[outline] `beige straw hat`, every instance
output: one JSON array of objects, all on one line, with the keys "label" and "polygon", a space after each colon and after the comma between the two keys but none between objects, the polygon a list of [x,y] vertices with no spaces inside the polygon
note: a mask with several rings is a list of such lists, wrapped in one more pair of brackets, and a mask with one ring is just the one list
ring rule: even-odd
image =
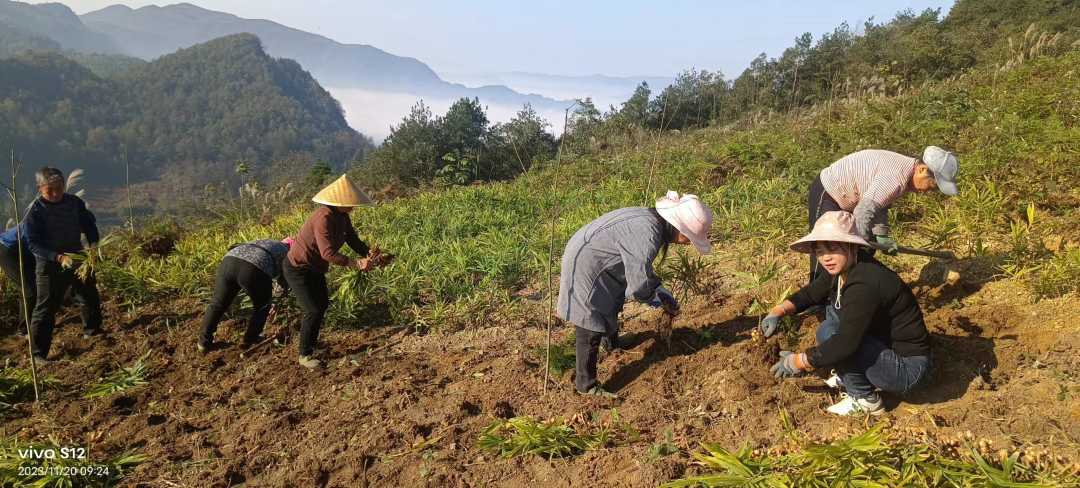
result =
[{"label": "beige straw hat", "polygon": [[316,194],[312,200],[313,202],[336,207],[355,207],[372,204],[372,200],[363,192],[356,187],[346,175],[342,176]]},{"label": "beige straw hat", "polygon": [[712,246],[708,234],[712,224],[713,216],[711,209],[704,204],[696,195],[688,194],[681,195],[675,191],[669,191],[664,197],[656,201],[655,207],[659,215],[690,240],[697,250],[702,254],[710,254]]},{"label": "beige straw hat", "polygon": [[816,222],[813,229],[809,234],[792,244],[790,248],[795,251],[809,254],[813,252],[813,243],[818,242],[837,242],[857,244],[863,246],[869,246],[869,243],[859,236],[853,215],[845,211],[831,211],[822,214]]}]

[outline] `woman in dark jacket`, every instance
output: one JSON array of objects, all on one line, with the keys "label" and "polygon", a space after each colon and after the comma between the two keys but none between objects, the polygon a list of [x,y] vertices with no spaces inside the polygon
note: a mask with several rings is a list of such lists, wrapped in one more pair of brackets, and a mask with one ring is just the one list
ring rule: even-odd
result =
[{"label": "woman in dark jacket", "polygon": [[607,213],[577,231],[567,243],[562,260],[557,316],[575,325],[576,353],[575,387],[579,393],[611,398],[616,396],[600,387],[597,380],[597,356],[602,339],[607,338],[615,345],[619,328],[618,315],[627,299],[632,299],[658,307],[673,315],[678,313],[678,305],[671,293],[662,286],[653,269],[653,260],[668,243],[693,244],[703,255],[711,252],[708,235],[713,213],[695,196],[669,192],[666,197],[658,201],[655,208],[624,208]]},{"label": "woman in dark jacket", "polygon": [[263,329],[272,306],[273,280],[277,281],[283,292],[289,288],[282,275],[282,264],[292,241],[289,237],[281,241],[269,240],[258,240],[237,245],[229,250],[218,266],[213,297],[205,313],[198,343],[198,350],[204,353],[212,349],[214,333],[225,312],[232,303],[240,290],[244,290],[252,301],[253,310],[244,335],[242,347],[246,349],[261,342]]},{"label": "woman in dark jacket", "polygon": [[[329,293],[326,278],[330,265],[353,268],[365,272],[387,262],[377,250],[369,253],[369,248],[357,235],[348,214],[356,207],[372,203],[370,198],[354,186],[347,177],[343,175],[316,195],[312,200],[320,205],[302,226],[284,262],[284,275],[303,312],[299,349],[299,364],[310,369],[321,368],[321,361],[312,357],[324,317],[329,305]],[[345,243],[361,258],[351,259],[337,252]]]},{"label": "woman in dark jacket", "polygon": [[777,377],[790,377],[812,369],[832,367],[838,374],[826,381],[829,386],[844,388],[845,392],[840,401],[826,409],[831,413],[842,415],[864,414],[877,415],[884,411],[881,399],[875,389],[903,395],[920,386],[930,371],[931,353],[929,338],[918,303],[907,284],[895,273],[858,248],[868,244],[859,234],[852,214],[841,210],[824,213],[818,220],[812,232],[792,245],[792,250],[815,254],[824,273],[771,311],[761,324],[761,332],[767,337],[775,333],[781,317],[803,311],[814,305],[826,306],[826,319],[816,331],[817,346],[802,353],[780,351],[781,359],[771,369]]}]

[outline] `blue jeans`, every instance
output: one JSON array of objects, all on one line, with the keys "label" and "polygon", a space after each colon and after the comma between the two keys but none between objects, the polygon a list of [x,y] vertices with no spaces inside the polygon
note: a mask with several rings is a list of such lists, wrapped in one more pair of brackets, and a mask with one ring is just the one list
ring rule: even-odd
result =
[{"label": "blue jeans", "polygon": [[[930,356],[900,356],[878,339],[869,335],[864,335],[861,343],[855,353],[838,363],[835,367],[849,396],[856,398],[866,398],[872,395],[875,387],[887,392],[904,395],[916,388],[928,375],[931,363]],[[839,332],[839,313],[831,304],[826,307],[826,319],[819,326],[815,334],[817,343],[821,344],[829,338]]]}]

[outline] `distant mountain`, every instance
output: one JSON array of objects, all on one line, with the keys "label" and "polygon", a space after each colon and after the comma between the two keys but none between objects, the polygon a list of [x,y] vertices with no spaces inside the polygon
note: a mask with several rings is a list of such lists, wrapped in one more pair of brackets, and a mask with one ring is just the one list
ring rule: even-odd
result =
[{"label": "distant mountain", "polygon": [[182,3],[163,7],[149,6],[137,9],[116,5],[82,15],[81,19],[88,28],[109,37],[128,54],[146,59],[152,59],[179,49],[226,35],[248,32],[259,37],[270,55],[297,60],[326,86],[412,94],[425,97],[453,98],[462,97],[479,97],[482,102],[521,105],[528,102],[536,106],[562,106],[562,102],[536,95],[524,95],[502,86],[487,86],[472,88],[444,81],[429,67],[416,59],[394,55],[369,45],[340,43],[328,38],[295,29],[267,20],[245,19],[231,14],[209,10],[190,4]]},{"label": "distant mountain", "polygon": [[[31,4],[7,0],[0,0],[0,29],[0,38],[6,42],[6,35],[2,32],[14,28],[23,33],[53,41],[63,48],[86,52],[107,53],[118,53],[122,52],[108,35],[91,30],[81,22],[78,16],[67,6],[57,3]],[[42,49],[41,44],[34,48]]]},{"label": "distant mountain", "polygon": [[446,78],[469,86],[486,85],[502,85],[517,91],[527,93],[542,93],[550,97],[565,99],[578,99],[590,97],[599,108],[606,109],[610,105],[618,106],[629,98],[640,83],[646,82],[654,93],[658,93],[674,81],[672,77],[640,76],[613,77],[599,74],[580,76],[557,75],[523,72],[507,72],[486,74],[440,73]]},{"label": "distant mountain", "polygon": [[118,163],[127,150],[135,180],[152,180],[186,167],[189,181],[169,181],[170,187],[181,188],[229,179],[236,159],[249,161],[254,176],[267,176],[271,162],[289,160],[308,165],[319,159],[340,168],[373,144],[347,125],[339,103],[293,60],[271,58],[262,48],[257,37],[242,33],[185,49],[148,63],[130,65],[114,78],[101,78],[83,66],[57,53],[37,52],[0,60],[0,135],[31,168],[48,162],[66,168],[85,167],[89,181],[99,186],[122,184]]},{"label": "distant mountain", "polygon": [[0,22],[0,58],[12,56],[28,50],[51,51],[58,51],[63,48],[55,41],[46,37],[24,30],[5,22]]}]

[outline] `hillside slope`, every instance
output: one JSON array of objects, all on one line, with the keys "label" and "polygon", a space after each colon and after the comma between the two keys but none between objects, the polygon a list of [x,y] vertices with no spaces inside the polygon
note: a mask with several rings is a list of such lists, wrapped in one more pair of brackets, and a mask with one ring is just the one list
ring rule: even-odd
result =
[{"label": "hillside slope", "polygon": [[[999,449],[1019,456],[1018,476],[1073,487],[1080,472],[1080,336],[1078,332],[1080,257],[1080,88],[1076,54],[1036,60],[1006,71],[982,70],[893,97],[846,100],[789,116],[765,119],[743,127],[716,128],[664,136],[657,147],[623,148],[530,171],[514,182],[437,191],[354,212],[360,235],[399,256],[393,265],[369,276],[336,271],[332,330],[323,335],[329,369],[322,375],[298,370],[293,344],[241,357],[237,346],[244,308],[219,333],[229,344],[205,357],[195,353],[194,337],[214,267],[230,242],[295,233],[311,206],[286,211],[270,225],[231,222],[188,230],[168,257],[143,257],[118,244],[98,271],[111,303],[106,313],[112,338],[93,344],[83,342],[70,315],[54,344],[58,363],[47,372],[61,380],[38,410],[24,404],[0,426],[0,433],[22,439],[92,444],[100,456],[136,449],[150,457],[126,480],[128,484],[222,486],[246,482],[263,486],[498,485],[647,486],[703,472],[690,456],[705,441],[733,450],[744,444],[764,452],[789,448],[779,411],[788,412],[796,428],[820,440],[863,431],[870,423],[885,428],[891,442],[922,445],[969,460],[975,451],[1000,465]],[[815,317],[762,344],[752,340],[753,302],[770,302],[804,277],[805,258],[786,249],[805,229],[804,192],[815,171],[839,156],[869,146],[914,153],[927,143],[955,149],[962,164],[960,197],[907,197],[894,209],[896,235],[906,245],[953,249],[960,260],[949,264],[910,256],[882,258],[915,287],[937,350],[932,384],[902,401],[890,398],[888,415],[877,420],[833,418],[822,411],[836,396],[821,388],[816,377],[777,382],[766,370],[780,349],[808,346]],[[718,252],[704,260],[702,293],[689,296],[668,347],[658,339],[655,312],[630,305],[623,315],[627,349],[601,361],[601,377],[622,399],[611,403],[572,395],[568,372],[543,388],[547,298],[545,294],[549,218],[557,209],[556,250],[577,227],[612,208],[647,203],[667,188],[700,194],[717,213],[712,232]],[[477,440],[492,420],[520,415],[564,420],[579,428],[598,428],[594,414],[617,417],[614,445],[561,459],[500,459],[477,447]],[[149,353],[150,385],[103,399],[82,399],[83,385]],[[288,332],[297,326],[296,308],[285,305],[269,330]],[[0,346],[6,356],[19,357],[26,343],[10,336]],[[683,260],[674,252],[660,268],[670,278]],[[564,344],[568,330],[556,329],[555,343]],[[6,295],[5,314],[13,315],[13,297]]]},{"label": "hillside slope", "polygon": [[56,53],[32,53],[0,61],[0,133],[4,134],[3,145],[15,148],[26,169],[50,162],[66,170],[83,167],[93,187],[121,185],[124,175],[120,165],[126,149],[134,181],[153,180],[171,171],[176,175],[195,168],[189,181],[173,177],[159,198],[180,198],[192,188],[229,179],[236,160],[248,160],[255,175],[264,174],[272,162],[292,158],[310,161],[318,159],[340,167],[372,144],[346,124],[340,105],[295,61],[270,58],[253,35],[236,35],[190,48],[148,63],[114,63],[112,58],[103,59],[102,69],[118,72],[116,78],[101,78],[74,62]]},{"label": "hillside slope", "polygon": [[89,29],[69,7],[59,3],[32,4],[10,0],[0,0],[0,22],[36,36],[52,40],[64,48],[89,52],[110,53],[118,53],[122,52],[109,36]]},{"label": "hillside slope", "polygon": [[564,106],[563,102],[535,95],[521,94],[501,86],[470,88],[444,81],[424,63],[413,58],[394,55],[369,45],[340,43],[325,37],[264,20],[242,18],[231,14],[205,9],[186,3],[163,6],[148,6],[137,9],[116,5],[82,15],[81,19],[88,27],[112,38],[119,45],[135,56],[150,59],[218,37],[240,33],[252,33],[260,38],[271,55],[297,60],[315,75],[323,85],[348,88],[357,88],[442,98],[479,97],[487,103],[519,105],[531,102],[537,109],[552,106]]}]

